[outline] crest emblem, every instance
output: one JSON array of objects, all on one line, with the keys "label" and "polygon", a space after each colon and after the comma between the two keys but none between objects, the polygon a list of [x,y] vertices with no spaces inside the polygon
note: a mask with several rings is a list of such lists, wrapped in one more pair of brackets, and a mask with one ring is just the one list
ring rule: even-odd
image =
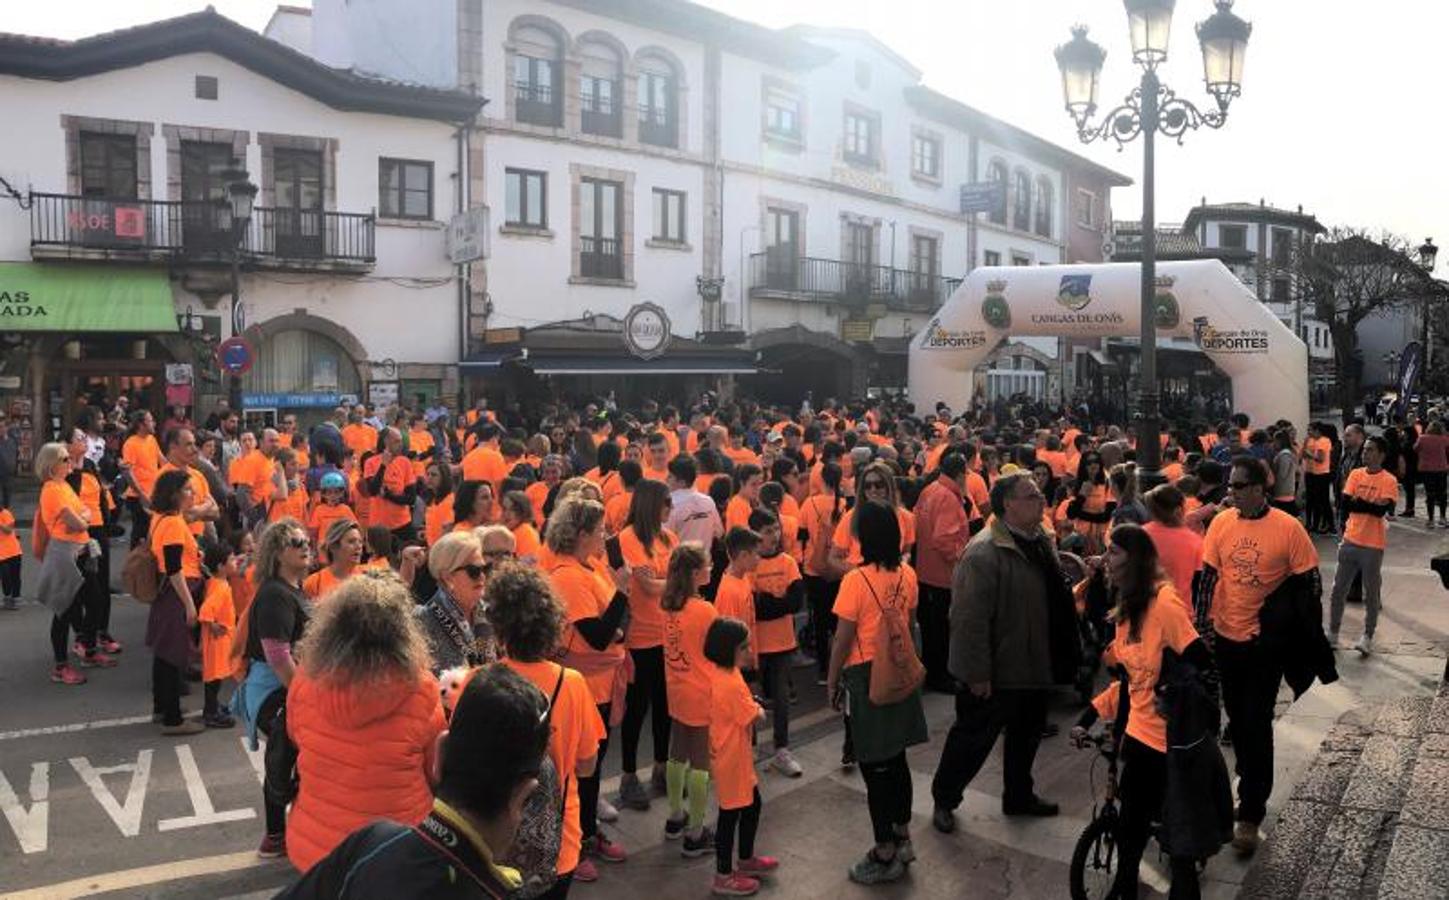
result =
[{"label": "crest emblem", "polygon": [[1075,312],[1084,308],[1091,302],[1090,289],[1092,275],[1063,275],[1061,279],[1057,299],[1059,304]]},{"label": "crest emblem", "polygon": [[1011,313],[1009,305],[1004,295],[1007,284],[1006,280],[999,279],[988,281],[987,292],[982,303],[982,317],[985,323],[993,329],[1002,330],[1008,329],[1011,324]]},{"label": "crest emblem", "polygon": [[1181,319],[1180,307],[1172,291],[1175,280],[1175,276],[1159,276],[1156,280],[1156,289],[1154,301],[1154,323],[1156,328],[1166,330],[1174,329],[1179,326]]}]

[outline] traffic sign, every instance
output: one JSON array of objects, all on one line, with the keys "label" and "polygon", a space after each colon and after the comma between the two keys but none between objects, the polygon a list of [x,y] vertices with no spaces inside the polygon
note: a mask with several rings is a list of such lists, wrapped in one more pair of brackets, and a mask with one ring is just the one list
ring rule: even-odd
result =
[{"label": "traffic sign", "polygon": [[960,189],[960,213],[965,216],[983,212],[998,213],[1005,209],[1005,182],[996,181],[992,182],[961,184]]},{"label": "traffic sign", "polygon": [[247,373],[252,367],[255,357],[253,349],[247,341],[237,336],[224,341],[218,346],[217,353],[218,362],[222,369],[231,374],[238,375]]}]

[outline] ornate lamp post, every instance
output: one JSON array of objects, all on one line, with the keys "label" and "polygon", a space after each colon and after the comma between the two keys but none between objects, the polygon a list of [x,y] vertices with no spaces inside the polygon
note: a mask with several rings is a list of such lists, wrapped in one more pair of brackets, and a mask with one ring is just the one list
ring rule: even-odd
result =
[{"label": "ornate lamp post", "polygon": [[1143,138],[1144,156],[1142,232],[1140,411],[1138,471],[1144,489],[1161,482],[1160,412],[1156,368],[1155,275],[1155,138],[1158,132],[1181,143],[1186,132],[1204,126],[1218,128],[1225,124],[1229,102],[1240,93],[1243,64],[1251,26],[1231,12],[1232,0],[1216,0],[1216,12],[1197,26],[1207,91],[1215,98],[1217,109],[1202,111],[1160,83],[1156,70],[1167,58],[1171,19],[1176,0],[1125,0],[1134,61],[1142,70],[1141,83],[1096,126],[1089,121],[1096,111],[1100,75],[1107,51],[1087,38],[1084,25],[1072,29],[1073,38],[1054,52],[1061,72],[1066,109],[1076,123],[1082,143],[1113,139],[1119,148],[1139,137]]},{"label": "ornate lamp post", "polygon": [[[1433,274],[1439,249],[1430,237],[1417,248],[1418,261],[1427,278],[1422,302],[1420,344],[1421,360],[1421,371],[1425,374],[1419,380],[1419,392],[1420,396],[1419,413],[1422,420],[1428,417],[1429,397],[1428,375],[1433,371],[1433,358],[1429,324],[1431,300],[1436,296]],[[1404,398],[1406,409],[1410,398]]]},{"label": "ornate lamp post", "polygon": [[[226,184],[226,204],[229,209],[231,226],[231,335],[239,338],[246,327],[239,296],[240,288],[240,259],[258,188],[249,178],[249,174],[243,168],[238,167],[227,170],[222,176]],[[241,415],[241,381],[238,375],[231,373],[228,377],[228,396],[230,409]]]}]

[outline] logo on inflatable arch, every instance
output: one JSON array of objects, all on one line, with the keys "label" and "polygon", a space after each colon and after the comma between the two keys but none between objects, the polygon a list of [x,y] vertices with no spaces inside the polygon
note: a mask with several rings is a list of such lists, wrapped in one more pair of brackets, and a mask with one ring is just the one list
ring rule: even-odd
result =
[{"label": "logo on inflatable arch", "polygon": [[986,324],[994,329],[1001,330],[1009,329],[1011,322],[1011,311],[1008,303],[1004,295],[1008,281],[999,279],[988,281],[987,286],[987,292],[982,303],[982,317]]},{"label": "logo on inflatable arch", "polygon": [[951,330],[945,329],[940,325],[939,318],[933,318],[926,328],[926,334],[922,345],[924,349],[941,350],[978,348],[986,345],[987,339],[985,331]]},{"label": "logo on inflatable arch", "polygon": [[1176,280],[1174,276],[1157,276],[1156,281],[1156,288],[1154,308],[1154,323],[1156,328],[1162,330],[1176,329],[1180,323],[1181,317],[1179,304],[1171,290]]},{"label": "logo on inflatable arch", "polygon": [[1206,316],[1200,316],[1193,319],[1193,332],[1195,344],[1204,352],[1242,354],[1268,354],[1270,344],[1268,331],[1261,329],[1223,330],[1213,327]]},{"label": "logo on inflatable arch", "polygon": [[1085,275],[1065,275],[1061,277],[1057,300],[1060,305],[1074,312],[1082,310],[1091,302],[1090,288],[1092,277],[1089,273]]}]

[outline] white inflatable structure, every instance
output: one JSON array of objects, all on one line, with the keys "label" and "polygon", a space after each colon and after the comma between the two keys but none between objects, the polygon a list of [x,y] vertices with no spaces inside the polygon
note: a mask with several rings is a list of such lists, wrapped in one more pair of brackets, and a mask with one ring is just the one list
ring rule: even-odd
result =
[{"label": "white inflatable structure", "polygon": [[[958,412],[973,406],[974,369],[1008,336],[1091,337],[1138,336],[1140,332],[1140,266],[1133,263],[1028,267],[985,267],[974,270],[921,333],[912,340],[909,361],[909,393],[918,410],[928,411],[942,401]],[[1156,319],[1158,338],[1187,337],[1232,381],[1234,410],[1248,414],[1255,426],[1286,418],[1303,432],[1309,419],[1306,345],[1217,260],[1158,262]]]}]

